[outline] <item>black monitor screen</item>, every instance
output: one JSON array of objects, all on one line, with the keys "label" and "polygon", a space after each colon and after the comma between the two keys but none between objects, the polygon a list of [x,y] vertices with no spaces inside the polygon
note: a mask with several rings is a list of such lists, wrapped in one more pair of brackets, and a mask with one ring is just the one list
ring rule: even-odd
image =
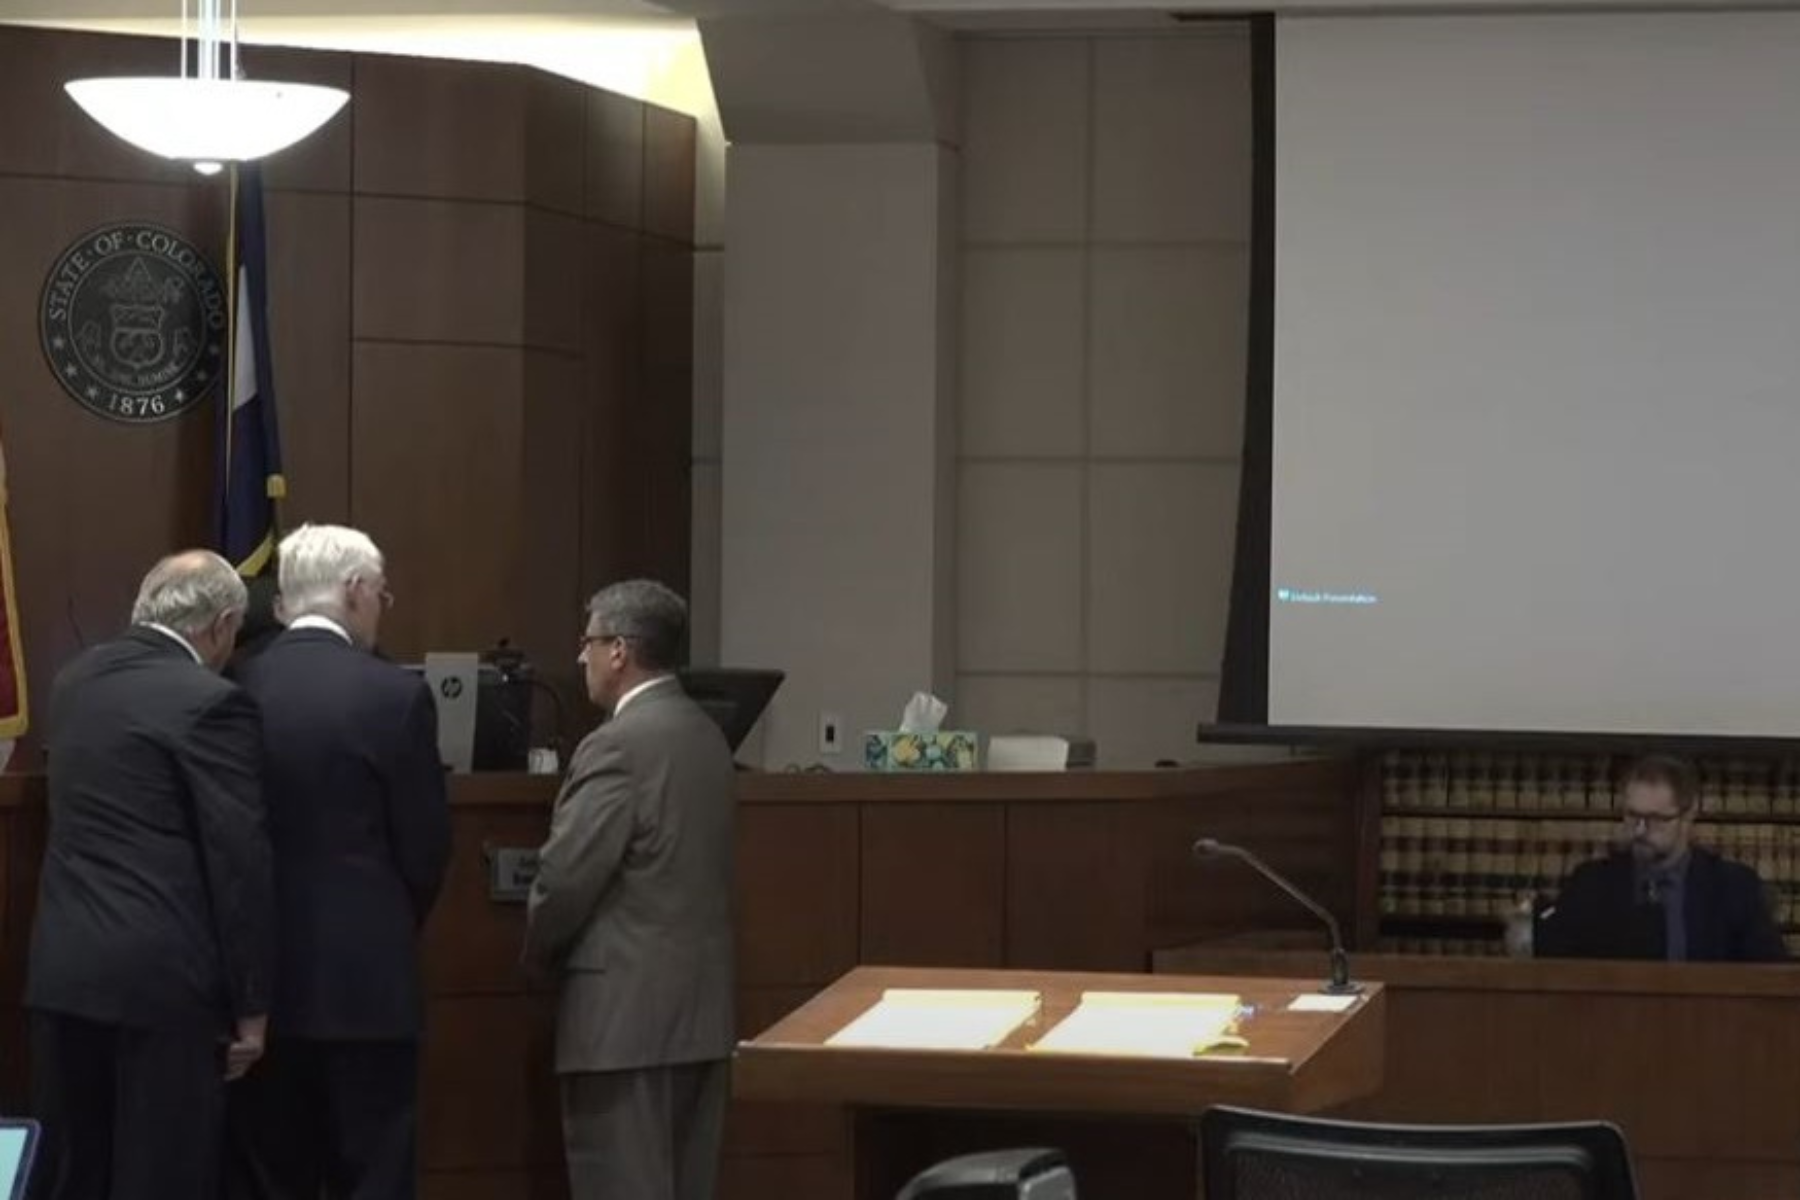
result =
[{"label": "black monitor screen", "polygon": [[689,668],[681,671],[679,677],[687,694],[719,724],[733,753],[738,750],[785,677],[780,670],[741,668]]}]

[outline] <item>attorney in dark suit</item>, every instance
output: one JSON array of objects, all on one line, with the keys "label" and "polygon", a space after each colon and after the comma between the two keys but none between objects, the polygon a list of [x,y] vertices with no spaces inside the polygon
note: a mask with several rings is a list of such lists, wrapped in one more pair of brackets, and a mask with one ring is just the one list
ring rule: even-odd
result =
[{"label": "attorney in dark suit", "polygon": [[83,652],[58,674],[48,714],[49,829],[29,957],[25,1002],[30,1012],[33,1104],[45,1132],[40,1197],[57,1200],[206,1200],[216,1194],[226,1078],[240,1076],[262,1053],[274,934],[270,860],[259,774],[261,748],[257,709],[246,694],[216,673],[230,655],[245,603],[245,587],[228,562],[196,550],[162,560],[141,583],[128,633]]},{"label": "attorney in dark suit", "polygon": [[1578,866],[1535,924],[1534,953],[1541,957],[1662,958],[1672,961],[1779,961],[1788,957],[1763,884],[1755,870],[1692,843],[1692,835],[1700,800],[1696,773],[1686,761],[1661,756],[1642,759],[1630,768],[1623,780],[1622,833],[1630,839],[1622,850]]},{"label": "attorney in dark suit", "polygon": [[733,1012],[733,763],[722,732],[673,677],[687,627],[684,601],[659,583],[633,581],[606,588],[591,600],[580,653],[590,697],[612,715],[578,747],[558,799],[530,897],[526,963],[560,982],[555,1061],[561,1084],[564,1132],[573,1200],[709,1200],[713,1193],[735,1034]]},{"label": "attorney in dark suit", "polygon": [[419,936],[445,876],[450,840],[444,776],[438,755],[434,703],[422,679],[371,654],[389,597],[381,552],[364,533],[343,527],[305,526],[286,536],[280,547],[280,607],[289,627],[240,667],[243,686],[265,712],[266,787],[276,868],[279,954],[267,1060],[232,1095],[233,1191],[248,1196],[395,1200],[415,1195],[417,1086],[424,1003],[419,961]]}]

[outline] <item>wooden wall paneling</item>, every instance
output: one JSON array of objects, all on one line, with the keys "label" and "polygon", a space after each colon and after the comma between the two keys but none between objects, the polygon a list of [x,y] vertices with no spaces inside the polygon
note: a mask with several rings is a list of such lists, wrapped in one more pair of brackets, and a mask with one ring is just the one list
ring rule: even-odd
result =
[{"label": "wooden wall paneling", "polygon": [[584,411],[581,530],[583,591],[588,592],[626,575],[628,529],[635,503],[630,462],[638,450],[629,440],[633,426],[632,408],[639,403],[643,368],[642,255],[637,234],[591,223],[587,231],[588,266],[582,304],[587,395]]},{"label": "wooden wall paneling", "polygon": [[[587,266],[587,229],[585,223],[575,217],[530,207],[524,213],[523,279],[523,341],[530,348],[555,351],[579,358],[585,349],[583,293],[588,284],[582,275]],[[609,281],[596,281],[596,286],[608,286]]]},{"label": "wooden wall paneling", "polygon": [[271,190],[266,193],[270,351],[273,361],[284,467],[290,490],[281,515],[287,528],[306,522],[346,522],[350,517],[351,407],[351,205],[344,195]]},{"label": "wooden wall paneling", "polygon": [[854,1179],[847,1159],[813,1155],[802,1156],[763,1156],[727,1158],[721,1164],[718,1192],[719,1200],[849,1200]]},{"label": "wooden wall paneling", "polygon": [[633,451],[624,464],[623,488],[628,506],[627,572],[658,578],[684,594],[688,589],[692,497],[691,466],[693,390],[693,254],[690,246],[645,237],[642,248],[644,325],[642,383],[638,402],[625,408],[626,441]]},{"label": "wooden wall paneling", "polygon": [[[18,28],[0,40],[0,111],[10,114],[33,114],[34,119],[8,121],[7,136],[0,139],[0,173],[53,178],[62,173],[60,150],[66,121],[92,122],[65,94],[62,85],[71,77],[63,71],[66,35],[47,30]],[[93,133],[110,137],[96,127]]]},{"label": "wooden wall paneling", "polygon": [[644,111],[643,230],[651,234],[691,246],[695,230],[695,185],[697,166],[697,125],[691,117],[662,108],[647,105]]},{"label": "wooden wall paneling", "polygon": [[[1634,1147],[1666,1157],[1796,1159],[1795,1131],[1800,1129],[1800,1101],[1791,1084],[1800,1050],[1792,1030],[1792,1000],[1600,995],[1569,995],[1545,1001],[1536,1011],[1539,1019],[1518,1044],[1531,1046],[1541,1072],[1537,1110],[1548,1119],[1604,1118],[1619,1121]],[[1684,1065],[1685,1087],[1679,1097],[1668,1094],[1669,1056],[1678,1053]]]},{"label": "wooden wall paneling", "polygon": [[[1714,1159],[1748,1158],[1786,1161],[1800,1167],[1800,1100],[1792,1085],[1796,1063],[1800,1063],[1800,1029],[1795,1028],[1793,1001],[1764,998],[1738,998],[1724,1012],[1710,1011],[1691,998],[1669,998],[1662,1011],[1651,1014],[1655,1040],[1644,1044],[1679,1047],[1679,1053],[1706,1068],[1685,1128],[1695,1157]],[[1679,1156],[1683,1143],[1673,1138],[1664,1141],[1653,1126],[1643,1146]]]},{"label": "wooden wall paneling", "polygon": [[435,997],[523,993],[527,985],[519,966],[525,926],[525,906],[517,903],[497,903],[490,899],[486,855],[488,848],[540,847],[548,834],[549,810],[522,806],[486,808],[456,804],[451,811],[455,852],[439,898],[425,931],[423,959],[427,992]]},{"label": "wooden wall paneling", "polygon": [[352,516],[385,550],[396,606],[383,623],[383,648],[399,661],[415,660],[428,650],[481,650],[514,633],[516,555],[522,511],[522,422],[523,352],[513,349],[361,342],[354,348]]},{"label": "wooden wall paneling", "polygon": [[1004,806],[996,804],[920,804],[901,806],[864,805],[862,810],[861,963],[878,964],[975,967],[1002,965],[1005,959],[1004,924],[1006,852]]},{"label": "wooden wall paneling", "polygon": [[516,1169],[555,1169],[562,1161],[558,1089],[553,1069],[553,999],[548,996],[505,995],[437,997],[428,1002],[429,1035],[424,1044],[420,1098],[420,1162],[423,1170]]},{"label": "wooden wall paneling", "polygon": [[560,1169],[531,1171],[425,1171],[420,1178],[420,1195],[423,1200],[569,1200],[569,1189],[565,1173]]},{"label": "wooden wall paneling", "polygon": [[354,127],[354,188],[361,195],[429,197],[519,204],[527,198],[525,163],[527,70],[509,66],[375,54],[355,55],[355,96],[350,106]]},{"label": "wooden wall paneling", "polygon": [[[595,723],[576,660],[578,637],[585,625],[582,608],[585,598],[581,576],[582,362],[578,356],[527,350],[523,404],[522,525],[517,540],[515,610],[508,636],[529,655],[539,677],[556,689],[561,699],[561,728],[556,731],[565,763],[576,742]],[[536,728],[548,731],[556,714],[546,705],[538,704]]]},{"label": "wooden wall paneling", "polygon": [[537,70],[524,71],[526,112],[524,141],[526,201],[535,207],[579,218],[585,216],[587,124],[587,97],[593,90],[572,81]]},{"label": "wooden wall paneling", "polygon": [[858,810],[855,805],[807,804],[740,804],[737,823],[738,919],[738,987],[819,988],[858,964],[858,919],[860,855]]},{"label": "wooden wall paneling", "polygon": [[1728,1163],[1664,1158],[1633,1153],[1640,1200],[1722,1200],[1726,1198],[1776,1198],[1800,1194],[1800,1167],[1790,1163]]},{"label": "wooden wall paneling", "polygon": [[1403,1029],[1406,1035],[1388,1037],[1382,1090],[1375,1096],[1348,1106],[1345,1114],[1359,1119],[1481,1123],[1519,1120],[1519,1114],[1534,1111],[1540,1075],[1532,1053],[1476,1053],[1475,1047],[1523,1046],[1538,1018],[1534,1012],[1539,998],[1528,994],[1470,994],[1390,988],[1387,993],[1389,1031]]},{"label": "wooden wall paneling", "polygon": [[1354,809],[1347,789],[1272,789],[1200,797],[1154,805],[1147,826],[1151,908],[1149,922],[1152,947],[1165,947],[1249,929],[1320,929],[1320,943],[1326,940],[1321,926],[1301,907],[1243,863],[1227,860],[1198,862],[1190,852],[1194,841],[1203,835],[1245,846],[1313,895],[1348,928],[1353,914],[1356,835]]},{"label": "wooden wall paneling", "polygon": [[624,230],[637,231],[644,226],[644,166],[646,131],[645,105],[637,100],[605,92],[589,91],[586,106],[586,215],[590,220]]},{"label": "wooden wall paneling", "polygon": [[1149,967],[1145,931],[1147,906],[1143,805],[1134,803],[1038,804],[1022,802],[1007,805],[1006,840],[1006,966],[1031,969],[1141,971]]},{"label": "wooden wall paneling", "polygon": [[354,251],[354,337],[364,339],[513,346],[525,343],[526,210],[522,206],[454,200],[423,200],[362,196],[355,200]]}]

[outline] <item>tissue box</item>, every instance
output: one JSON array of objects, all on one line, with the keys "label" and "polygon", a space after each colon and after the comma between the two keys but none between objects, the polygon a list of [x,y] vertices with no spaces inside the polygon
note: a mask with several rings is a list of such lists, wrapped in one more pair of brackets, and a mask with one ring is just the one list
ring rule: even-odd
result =
[{"label": "tissue box", "polygon": [[868,771],[972,771],[977,769],[978,735],[970,731],[942,731],[927,733],[882,730],[866,732],[864,740],[864,765]]}]

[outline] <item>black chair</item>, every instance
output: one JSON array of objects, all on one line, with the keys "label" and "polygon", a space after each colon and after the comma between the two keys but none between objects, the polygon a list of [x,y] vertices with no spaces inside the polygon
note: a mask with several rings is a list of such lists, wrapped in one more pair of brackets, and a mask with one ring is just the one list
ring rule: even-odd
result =
[{"label": "black chair", "polygon": [[1297,1117],[1229,1107],[1207,1109],[1200,1122],[1206,1200],[1609,1200],[1636,1200],[1637,1190],[1624,1137],[1614,1125],[1600,1122],[1526,1125],[1466,1126],[1388,1125]]},{"label": "black chair", "polygon": [[1062,1153],[1053,1149],[1030,1148],[1003,1150],[966,1155],[941,1162],[917,1174],[899,1194],[898,1200],[1077,1200],[1074,1179]]}]

